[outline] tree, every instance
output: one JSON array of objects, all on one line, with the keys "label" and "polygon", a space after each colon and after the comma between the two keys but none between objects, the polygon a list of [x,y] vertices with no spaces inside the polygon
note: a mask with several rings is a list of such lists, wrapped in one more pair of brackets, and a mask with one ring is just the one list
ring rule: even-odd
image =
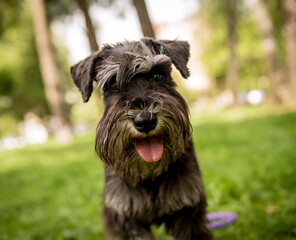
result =
[{"label": "tree", "polygon": [[[216,1],[214,0],[199,0],[200,6],[200,16],[204,21],[205,19],[206,29],[208,37],[203,41],[203,60],[208,69],[208,74],[216,80],[216,89],[227,89],[231,95],[231,100],[230,105],[235,107],[238,103],[238,83],[239,73],[237,51],[236,49],[238,44],[237,37],[237,25],[241,19],[239,19],[240,14],[238,14],[239,8],[241,1],[237,0]],[[216,56],[213,58],[213,54]]]},{"label": "tree", "polygon": [[31,3],[33,15],[33,22],[35,31],[35,35],[36,45],[39,61],[40,68],[42,76],[45,92],[46,97],[55,125],[54,134],[56,139],[59,143],[64,144],[68,143],[72,139],[72,134],[69,126],[66,122],[66,118],[63,113],[63,103],[62,96],[59,90],[59,86],[60,78],[57,66],[55,61],[50,39],[49,28],[47,23],[45,7],[44,0],[31,0]]},{"label": "tree", "polygon": [[133,3],[136,9],[140,23],[141,27],[144,37],[148,37],[155,38],[155,34],[148,14],[145,2],[145,0],[133,0]]},{"label": "tree", "polygon": [[282,4],[282,8],[284,17],[283,36],[285,44],[285,50],[286,62],[288,70],[288,75],[292,97],[295,107],[296,105],[296,1],[294,0],[283,0],[281,2]]},{"label": "tree", "polygon": [[227,38],[227,43],[229,54],[229,58],[227,74],[227,84],[229,89],[232,94],[233,102],[232,100],[232,105],[235,106],[238,104],[237,93],[238,70],[238,59],[237,61],[235,46],[236,48],[236,21],[237,23],[236,16],[237,9],[236,4],[237,0],[226,0],[225,5],[226,3],[227,33],[228,31]]},{"label": "tree", "polygon": [[275,39],[273,35],[273,26],[272,22],[265,5],[262,0],[245,0],[246,4],[250,11],[253,17],[256,22],[261,35],[263,51],[264,51],[266,68],[269,81],[270,93],[272,101],[277,104],[282,102],[280,94],[280,88],[281,90],[280,84],[282,80],[281,77],[282,76],[281,72],[280,63],[277,54],[277,48]]},{"label": "tree", "polygon": [[97,3],[106,7],[108,7],[112,4],[114,0],[106,0],[102,1],[90,0],[45,0],[45,4],[48,11],[49,21],[50,24],[54,19],[64,18],[63,17],[67,16],[72,15],[75,10],[79,9],[83,14],[85,20],[86,32],[88,39],[91,52],[95,52],[99,49],[95,32],[95,28],[92,20],[89,14],[89,5],[92,4]]},{"label": "tree", "polygon": [[91,20],[88,9],[88,5],[86,0],[76,0],[77,3],[79,7],[83,13],[85,20],[87,31],[88,38],[91,50],[91,52],[95,52],[99,50],[98,44],[96,38],[94,27],[94,26]]}]

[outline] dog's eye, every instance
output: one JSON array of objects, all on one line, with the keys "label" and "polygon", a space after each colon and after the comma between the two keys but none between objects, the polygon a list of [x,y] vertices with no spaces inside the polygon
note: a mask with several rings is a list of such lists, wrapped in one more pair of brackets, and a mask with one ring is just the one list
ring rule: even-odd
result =
[{"label": "dog's eye", "polygon": [[108,85],[108,88],[113,91],[117,90],[117,86],[116,79],[115,77],[112,77]]},{"label": "dog's eye", "polygon": [[163,75],[159,74],[154,74],[153,77],[155,81],[159,82],[163,80]]},{"label": "dog's eye", "polygon": [[109,90],[110,89],[114,91],[117,90],[117,85],[115,81],[114,83],[113,83],[109,86]]}]

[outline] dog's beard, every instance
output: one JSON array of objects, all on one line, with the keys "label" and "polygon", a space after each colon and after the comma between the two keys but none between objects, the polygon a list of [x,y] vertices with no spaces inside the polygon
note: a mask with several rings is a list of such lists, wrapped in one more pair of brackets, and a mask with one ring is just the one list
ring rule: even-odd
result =
[{"label": "dog's beard", "polygon": [[[131,184],[134,185],[148,178],[152,179],[157,177],[167,170],[170,164],[180,157],[186,147],[190,130],[190,126],[188,118],[187,107],[178,102],[174,105],[171,101],[167,107],[156,107],[153,111],[158,114],[158,123],[155,129],[148,133],[139,133],[134,127],[130,119],[131,115],[136,114],[137,111],[126,111],[124,106],[119,107],[117,104],[113,105],[104,115],[98,126],[96,140],[96,150],[101,159],[110,166],[122,177]],[[163,151],[160,160],[153,162],[148,162],[143,159],[136,148],[136,142],[147,138],[159,138],[163,146]]]}]

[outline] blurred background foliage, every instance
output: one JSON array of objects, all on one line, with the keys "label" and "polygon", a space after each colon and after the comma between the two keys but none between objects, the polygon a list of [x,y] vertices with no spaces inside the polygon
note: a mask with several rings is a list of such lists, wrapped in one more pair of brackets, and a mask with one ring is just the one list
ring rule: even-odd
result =
[{"label": "blurred background foliage", "polygon": [[[197,45],[201,52],[198,60],[202,63],[210,82],[210,87],[201,91],[189,89],[179,80],[180,91],[184,93],[190,105],[195,104],[201,96],[206,97],[208,102],[223,91],[228,90],[233,93],[235,99],[242,93],[255,89],[261,89],[267,96],[268,100],[272,99],[271,85],[268,81],[268,71],[259,28],[246,3],[254,0],[225,1],[205,0],[199,0],[195,14],[188,16],[192,22],[196,22],[199,28],[190,44]],[[11,0],[2,0],[0,4],[0,123],[0,137],[18,134],[18,122],[22,121],[27,112],[33,112],[42,119],[46,121],[54,114],[45,93],[47,87],[43,83],[35,41],[36,31],[34,32],[32,13],[32,1]],[[98,118],[94,115],[102,110],[92,103],[87,106],[79,107],[80,100],[72,94],[77,91],[73,85],[69,74],[68,49],[63,42],[57,40],[53,34],[50,27],[52,23],[64,20],[79,9],[87,16],[90,6],[97,5],[104,8],[115,8],[114,14],[123,17],[127,8],[115,0],[86,1],[82,0],[44,0],[53,54],[60,78],[57,88],[62,96],[65,106],[60,108],[69,116],[62,116],[67,124],[77,123],[83,119],[89,123]],[[255,0],[264,4],[273,27],[273,35],[276,45],[276,57],[279,61],[279,67],[285,76],[287,76],[287,64],[283,31],[285,23],[283,4],[280,0],[269,1],[265,0]],[[236,86],[234,90],[229,87],[228,74],[231,55],[227,46],[228,37],[227,22],[230,16],[233,22],[235,22],[234,37],[237,72]],[[279,98],[276,104],[291,105],[294,100],[288,77],[283,77],[273,91],[278,92]],[[108,22],[93,22],[89,14],[90,24],[85,27],[90,44],[100,42],[99,36],[90,36],[90,28],[96,30]],[[158,32],[157,26],[150,22],[146,23],[140,23],[151,25],[157,37]],[[78,113],[83,108],[91,110],[87,113]],[[234,9],[231,13],[227,12],[227,6]],[[128,1],[123,3],[132,6],[133,2]],[[96,46],[90,48],[96,50],[100,47]],[[142,32],[145,37],[150,33]],[[231,102],[223,107],[232,106]],[[98,109],[93,115],[93,108]],[[83,12],[83,3],[86,7]],[[97,96],[96,101],[101,97]]]},{"label": "blurred background foliage", "polygon": [[[229,57],[228,50],[226,46],[227,36],[227,31],[225,30],[226,20],[225,11],[223,11],[225,1],[203,1],[203,7],[205,11],[200,13],[206,22],[209,36],[204,39],[203,45],[205,49],[202,56],[203,61],[211,78],[215,80],[215,86],[219,89],[223,89],[227,88],[226,81],[226,70],[228,65]],[[263,56],[260,43],[261,43],[259,34],[255,24],[250,15],[246,11],[245,9],[238,9],[237,18],[238,23],[237,30],[237,54],[240,67],[239,70],[239,89],[242,91],[247,91],[253,89],[262,88],[262,86],[258,86],[258,79],[264,75]]]},{"label": "blurred background foliage", "polygon": [[1,1],[0,12],[1,19],[0,46],[0,117],[0,136],[7,134],[10,128],[13,134],[17,134],[15,124],[22,119],[27,111],[34,110],[38,112],[42,116],[48,115],[48,110],[45,98],[37,56],[32,25],[30,10],[23,1]]},{"label": "blurred background foliage", "polygon": [[[238,91],[248,91],[254,89],[263,89],[268,92],[268,83],[258,81],[262,76],[266,76],[266,70],[264,63],[264,53],[262,47],[262,41],[258,27],[250,12],[246,7],[244,0],[232,1],[235,6],[236,36],[237,45],[236,49],[239,66],[238,72],[239,77],[238,86]],[[208,73],[211,78],[215,80],[215,86],[220,89],[227,88],[226,80],[227,71],[226,71],[229,61],[229,57],[228,50],[226,46],[227,38],[226,24],[227,18],[227,11],[225,10],[227,1],[201,0],[201,9],[198,13],[198,17],[202,18],[206,26],[207,33],[202,42],[203,51],[202,58]],[[285,64],[282,32],[283,24],[283,13],[281,10],[281,1],[271,1],[265,0],[264,2],[274,27],[274,36],[276,40],[276,51],[281,60],[282,68]]]}]

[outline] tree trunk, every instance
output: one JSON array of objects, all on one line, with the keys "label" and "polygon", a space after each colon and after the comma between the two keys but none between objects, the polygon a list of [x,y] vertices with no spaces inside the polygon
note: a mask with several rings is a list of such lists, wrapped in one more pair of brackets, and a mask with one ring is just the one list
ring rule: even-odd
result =
[{"label": "tree trunk", "polygon": [[284,14],[285,20],[283,28],[283,36],[285,44],[286,56],[286,62],[288,70],[288,76],[290,84],[290,88],[292,97],[292,101],[296,107],[296,1],[294,0],[282,0],[282,6]]},{"label": "tree trunk", "polygon": [[265,54],[265,61],[270,88],[270,94],[273,102],[277,104],[281,103],[282,101],[280,94],[280,89],[281,89],[280,85],[282,81],[281,76],[281,71],[279,61],[277,55],[277,49],[275,39],[273,35],[273,25],[271,19],[265,6],[263,0],[244,0],[249,8],[258,27],[262,38],[262,42],[263,50]]},{"label": "tree trunk", "polygon": [[33,15],[33,21],[35,33],[35,37],[37,50],[42,78],[45,90],[46,99],[52,114],[54,126],[54,134],[57,141],[61,144],[66,144],[70,142],[72,138],[72,134],[71,130],[69,126],[66,122],[63,113],[63,99],[58,87],[60,81],[60,77],[56,63],[54,57],[53,51],[50,40],[48,22],[47,24],[45,6],[44,0],[31,0],[32,9]]},{"label": "tree trunk", "polygon": [[87,31],[88,38],[91,50],[91,52],[95,52],[99,50],[98,44],[96,38],[94,27],[94,25],[93,25],[90,17],[89,14],[87,0],[76,0],[77,3],[82,12],[83,12],[85,20]]},{"label": "tree trunk", "polygon": [[145,0],[133,0],[133,3],[137,11],[137,12],[141,27],[144,37],[148,37],[155,38],[155,34],[148,14],[145,2]]},{"label": "tree trunk", "polygon": [[237,92],[238,70],[238,63],[236,55],[235,46],[236,48],[236,20],[237,22],[236,15],[236,0],[228,0],[226,1],[227,23],[227,30],[228,34],[227,39],[227,43],[229,54],[229,58],[227,76],[227,82],[228,88],[230,91],[232,95],[232,106],[237,106],[238,104]]}]

